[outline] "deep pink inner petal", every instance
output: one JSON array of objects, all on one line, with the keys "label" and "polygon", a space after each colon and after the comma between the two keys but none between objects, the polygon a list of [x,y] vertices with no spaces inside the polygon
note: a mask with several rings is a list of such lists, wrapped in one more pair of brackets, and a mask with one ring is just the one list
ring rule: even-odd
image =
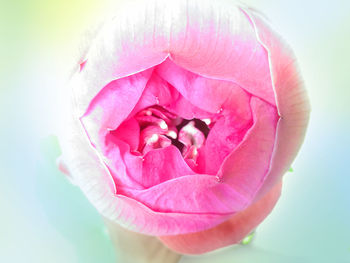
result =
[{"label": "deep pink inner petal", "polygon": [[[223,107],[224,104],[233,92],[237,93],[235,89],[240,89],[237,85],[229,81],[225,81],[206,78],[177,66],[175,63],[168,59],[164,62],[156,67],[155,71],[164,79],[165,79],[181,93],[181,95],[194,105],[208,112],[215,113],[219,112]],[[239,97],[235,99],[239,102]]]},{"label": "deep pink inner petal", "polygon": [[149,152],[144,156],[143,167],[143,171],[142,184],[147,188],[151,187],[172,179],[187,175],[195,174],[188,166],[185,162],[181,154],[177,148],[171,145],[165,148],[157,149]]},{"label": "deep pink inner petal", "polygon": [[226,159],[220,169],[218,176],[222,181],[231,185],[242,195],[248,199],[252,199],[263,183],[270,167],[271,160],[276,138],[276,129],[279,118],[276,107],[255,97],[251,98],[251,104],[254,121],[252,128],[247,132],[246,136],[242,142]]},{"label": "deep pink inner petal", "polygon": [[104,161],[109,169],[115,182],[117,190],[117,193],[119,193],[119,187],[121,186],[130,188],[135,189],[144,189],[144,188],[141,182],[142,170],[142,157],[135,155],[130,152],[130,146],[125,142],[117,138],[111,134],[106,136],[107,145],[106,143],[104,154]]},{"label": "deep pink inner petal", "polygon": [[89,138],[91,142],[98,150],[102,151],[104,144],[104,138],[110,130],[116,129],[127,117],[133,109],[141,96],[152,73],[153,69],[149,69],[125,78],[118,79],[111,82],[101,90],[99,94],[92,100],[87,111],[81,118],[82,125],[88,133]]},{"label": "deep pink inner petal", "polygon": [[140,132],[140,128],[138,123],[134,118],[130,118],[122,123],[117,129],[110,132],[110,136],[111,135],[127,143],[130,147],[130,151],[135,152],[137,149],[139,144]]},{"label": "deep pink inner petal", "polygon": [[[118,194],[130,197],[145,204],[155,211],[168,212],[225,214],[239,211],[249,204],[267,171],[275,136],[275,122],[278,117],[275,107],[254,97],[232,82],[206,78],[179,67],[169,60],[138,75],[118,80],[107,86],[91,104],[88,112],[82,119],[84,125],[97,149],[101,154],[114,179]],[[254,133],[262,133],[258,141]],[[255,170],[248,169],[257,166]]]},{"label": "deep pink inner petal", "polygon": [[230,112],[226,112],[220,119],[218,119],[213,127],[210,131],[208,138],[207,138],[205,147],[202,149],[199,161],[200,171],[204,173],[211,174],[215,175],[218,171],[224,160],[235,148],[242,140],[244,136],[253,123],[252,120],[246,119],[240,119],[236,116]]},{"label": "deep pink inner petal", "polygon": [[252,98],[251,104],[254,117],[254,123],[247,133],[245,138],[227,157],[219,171],[218,175],[219,179],[215,176],[205,174],[185,175],[163,182],[145,190],[127,189],[123,190],[124,194],[133,198],[145,204],[155,211],[164,212],[203,213],[221,214],[232,213],[242,210],[248,205],[263,181],[269,167],[276,134],[276,128],[278,117],[275,107],[257,98]]}]

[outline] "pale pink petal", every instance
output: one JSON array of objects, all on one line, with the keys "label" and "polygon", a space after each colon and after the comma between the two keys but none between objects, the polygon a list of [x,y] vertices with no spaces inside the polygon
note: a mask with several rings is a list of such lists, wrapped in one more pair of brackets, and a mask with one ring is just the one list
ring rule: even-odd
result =
[{"label": "pale pink petal", "polygon": [[241,144],[227,157],[219,171],[218,176],[221,178],[222,182],[229,184],[237,192],[244,196],[249,200],[252,200],[264,181],[267,175],[272,157],[272,152],[275,144],[276,136],[276,128],[279,117],[275,107],[255,97],[252,97],[251,104],[254,122],[253,126],[247,133]]},{"label": "pale pink petal", "polygon": [[277,131],[277,137],[270,169],[263,186],[260,190],[256,198],[258,199],[271,188],[290,167],[292,162],[300,148],[304,138],[309,118],[310,106],[303,82],[299,72],[295,57],[292,51],[279,35],[274,31],[266,20],[258,13],[245,7],[244,10],[254,26],[260,43],[265,47],[268,52],[271,69],[271,73],[274,89],[276,96],[278,111],[281,117],[278,124]]},{"label": "pale pink petal", "polygon": [[68,182],[72,183],[74,186],[75,184],[71,174],[65,161],[64,160],[63,156],[62,155],[60,156],[56,159],[56,163],[59,170],[64,174],[65,174],[66,178],[70,181]]},{"label": "pale pink petal", "polygon": [[170,42],[170,58],[179,66],[203,76],[224,80],[228,80],[240,86],[249,92],[275,105],[275,99],[272,87],[267,53],[263,46],[257,41],[254,29],[245,15],[238,7],[235,1],[214,1],[199,0],[197,1],[179,1],[179,5],[183,12],[176,14],[172,21],[173,26],[172,28]]},{"label": "pale pink petal", "polygon": [[198,174],[187,175],[163,182],[148,189],[142,190],[138,190],[127,188],[120,193],[139,201],[149,207],[154,211],[160,212],[194,214],[218,214],[225,215],[234,213],[241,210],[250,202],[234,190],[234,188],[227,184],[220,183],[216,177],[212,175]]},{"label": "pale pink petal", "polygon": [[78,80],[73,89],[78,102],[76,106],[78,111],[78,115],[82,116],[85,112],[90,102],[104,86],[116,79],[128,76],[147,69],[155,65],[160,63],[169,55],[168,51],[170,30],[169,23],[171,19],[169,3],[165,1],[149,0],[149,1],[125,2],[121,5],[116,5],[113,17],[108,17],[92,42],[85,57],[86,62],[83,69],[77,76]]},{"label": "pale pink petal", "polygon": [[160,184],[166,181],[186,175],[190,175],[194,173],[188,166],[181,155],[180,151],[174,146],[169,146],[169,147],[157,149],[149,152],[144,156],[142,176],[142,184],[147,188]]},{"label": "pale pink petal", "polygon": [[66,175],[69,175],[70,174],[67,166],[63,159],[63,156],[62,155],[60,156],[56,159],[56,163],[58,167],[59,170]]},{"label": "pale pink petal", "polygon": [[182,254],[200,254],[212,251],[213,250],[238,243],[261,223],[269,214],[274,207],[281,193],[281,184],[279,183],[258,201],[251,205],[243,211],[239,212],[226,221],[213,228],[195,233],[171,236],[164,236],[158,237],[162,242],[171,249]]},{"label": "pale pink petal", "polygon": [[224,80],[228,80],[239,85],[251,93],[275,105],[275,99],[271,84],[267,53],[263,46],[257,41],[254,30],[246,16],[233,1],[218,1],[214,3],[208,0],[178,1],[167,1],[151,0],[149,1],[137,1],[137,4],[124,5],[117,9],[114,17],[106,20],[99,33],[95,38],[86,56],[84,67],[76,77],[76,82],[73,88],[77,101],[77,110],[80,117],[84,114],[90,102],[104,86],[116,79],[128,76],[152,67],[159,64],[169,57],[178,65],[198,74]]}]

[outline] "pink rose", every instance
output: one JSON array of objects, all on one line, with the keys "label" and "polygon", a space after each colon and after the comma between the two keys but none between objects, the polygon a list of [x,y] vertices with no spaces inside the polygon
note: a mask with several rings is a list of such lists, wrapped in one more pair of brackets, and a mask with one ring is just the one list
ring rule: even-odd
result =
[{"label": "pink rose", "polygon": [[182,253],[197,254],[239,242],[269,214],[279,197],[282,176],[289,168],[303,140],[309,116],[309,103],[292,52],[263,16],[254,10],[228,1],[168,1],[152,0],[130,5],[120,9],[113,18],[107,20],[93,40],[80,66],[71,79],[69,88],[72,95],[65,132],[60,139],[65,163],[62,167],[82,190],[102,215],[130,230],[145,234],[157,236],[169,247]]}]

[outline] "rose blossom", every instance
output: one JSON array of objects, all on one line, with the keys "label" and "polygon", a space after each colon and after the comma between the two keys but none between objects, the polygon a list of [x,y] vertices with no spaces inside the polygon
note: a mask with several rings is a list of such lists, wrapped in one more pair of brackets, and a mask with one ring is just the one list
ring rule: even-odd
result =
[{"label": "rose blossom", "polygon": [[289,168],[302,142],[308,121],[309,105],[292,52],[261,14],[240,4],[229,1],[205,1],[193,0],[169,1],[153,0],[125,6],[117,11],[115,16],[107,20],[91,43],[88,51],[81,61],[80,66],[70,81],[69,90],[72,94],[65,131],[61,138],[64,162],[61,166],[104,216],[130,230],[159,237],[169,247],[182,253],[201,253],[239,242],[269,214],[279,197],[282,176]]}]

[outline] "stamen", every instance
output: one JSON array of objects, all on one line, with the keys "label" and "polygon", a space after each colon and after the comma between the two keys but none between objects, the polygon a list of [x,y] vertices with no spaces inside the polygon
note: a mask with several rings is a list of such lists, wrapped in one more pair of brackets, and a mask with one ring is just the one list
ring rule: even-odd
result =
[{"label": "stamen", "polygon": [[202,120],[206,125],[210,125],[211,121],[210,119],[204,119]]},{"label": "stamen", "polygon": [[153,106],[139,112],[135,117],[139,124],[140,128],[140,143],[138,149],[139,153],[144,155],[148,152],[154,149],[167,147],[173,145],[179,149],[185,159],[192,159],[195,165],[199,154],[198,149],[203,146],[210,130],[208,125],[213,125],[216,120],[206,119],[200,120],[194,118],[190,120],[184,119],[158,105]]},{"label": "stamen", "polygon": [[154,143],[158,141],[159,137],[157,134],[153,134],[147,141],[148,144]]},{"label": "stamen", "polygon": [[160,128],[164,129],[164,130],[168,129],[168,126],[164,120],[162,120],[159,124]]},{"label": "stamen", "polygon": [[177,137],[177,133],[175,131],[171,130],[170,130],[166,135],[173,139],[176,139]]}]

